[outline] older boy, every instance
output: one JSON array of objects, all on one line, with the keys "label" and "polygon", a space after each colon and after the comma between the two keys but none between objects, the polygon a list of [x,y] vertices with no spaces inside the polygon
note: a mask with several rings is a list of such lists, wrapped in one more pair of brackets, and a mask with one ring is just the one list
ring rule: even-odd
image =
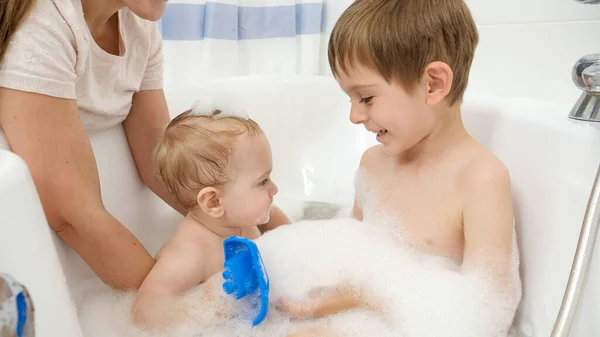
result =
[{"label": "older boy", "polygon": [[[363,155],[356,177],[356,198],[353,215],[359,220],[382,226],[396,236],[398,241],[419,251],[444,257],[461,266],[463,272],[482,272],[497,285],[499,290],[514,298],[515,307],[520,298],[520,291],[509,173],[501,161],[469,135],[462,122],[460,105],[467,86],[469,73],[478,39],[476,26],[468,8],[462,0],[356,0],[341,16],[333,29],[329,43],[329,63],[338,83],[351,99],[350,121],[372,131],[380,144],[369,149]],[[298,316],[319,316],[359,306],[369,306],[375,300],[362,297],[360,291],[332,291],[312,302],[303,304],[282,302],[281,307]]]}]

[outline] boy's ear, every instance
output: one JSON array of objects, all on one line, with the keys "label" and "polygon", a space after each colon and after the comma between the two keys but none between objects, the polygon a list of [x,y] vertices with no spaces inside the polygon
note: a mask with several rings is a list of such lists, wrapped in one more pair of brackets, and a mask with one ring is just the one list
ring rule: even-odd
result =
[{"label": "boy's ear", "polygon": [[427,87],[426,102],[428,105],[433,106],[437,105],[445,99],[452,87],[453,77],[453,73],[450,67],[445,62],[436,61],[431,63],[425,68],[424,75],[424,81]]},{"label": "boy's ear", "polygon": [[223,216],[225,211],[220,199],[220,192],[217,188],[213,187],[204,187],[197,195],[197,202],[200,209],[208,215],[213,217],[218,218]]}]

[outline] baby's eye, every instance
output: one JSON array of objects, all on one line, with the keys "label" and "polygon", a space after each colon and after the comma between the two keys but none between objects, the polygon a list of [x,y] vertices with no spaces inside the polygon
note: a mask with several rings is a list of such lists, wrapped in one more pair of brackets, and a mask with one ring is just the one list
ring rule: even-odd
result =
[{"label": "baby's eye", "polygon": [[269,180],[269,178],[266,178],[258,184],[261,186],[262,186],[266,185]]},{"label": "baby's eye", "polygon": [[372,100],[373,96],[368,97],[362,98],[361,97],[360,103],[370,103]]}]

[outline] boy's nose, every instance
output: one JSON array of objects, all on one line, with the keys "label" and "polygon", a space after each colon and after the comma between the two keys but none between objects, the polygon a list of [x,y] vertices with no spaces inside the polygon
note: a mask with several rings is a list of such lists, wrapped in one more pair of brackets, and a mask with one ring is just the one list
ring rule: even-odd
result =
[{"label": "boy's nose", "polygon": [[350,121],[354,124],[364,124],[367,118],[367,116],[363,109],[360,107],[355,107],[353,103],[353,105],[350,111]]}]

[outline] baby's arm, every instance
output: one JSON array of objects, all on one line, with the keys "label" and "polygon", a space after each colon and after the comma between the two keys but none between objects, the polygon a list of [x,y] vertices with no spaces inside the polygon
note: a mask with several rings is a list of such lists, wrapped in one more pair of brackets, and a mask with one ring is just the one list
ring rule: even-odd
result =
[{"label": "baby's arm", "polygon": [[316,290],[309,301],[303,302],[298,302],[282,299],[277,302],[276,307],[280,310],[286,312],[295,318],[319,318],[345,311],[360,308],[380,311],[378,300],[371,294],[359,286],[348,284],[344,284],[339,286],[331,288],[323,288]]},{"label": "baby's arm", "polygon": [[286,214],[277,206],[273,204],[271,208],[270,217],[269,221],[266,224],[258,226],[261,233],[263,233],[274,229],[282,225],[292,224],[292,222]]},{"label": "baby's arm", "polygon": [[461,178],[465,193],[465,202],[463,210],[463,218],[465,245],[463,260],[463,271],[468,272],[477,272],[482,271],[495,280],[502,290],[514,293],[516,284],[516,274],[513,247],[513,230],[514,224],[511,185],[509,174],[505,166],[497,158],[483,160],[469,168]]},{"label": "baby's arm", "polygon": [[170,305],[176,305],[178,297],[206,280],[206,263],[203,263],[204,253],[200,245],[195,242],[186,242],[178,245],[167,246],[161,250],[156,263],[142,284],[137,293],[132,308],[132,319],[139,326],[151,327],[163,323],[169,323],[183,317],[168,317],[175,312],[183,313],[179,310],[173,310],[173,308],[166,308]]}]

